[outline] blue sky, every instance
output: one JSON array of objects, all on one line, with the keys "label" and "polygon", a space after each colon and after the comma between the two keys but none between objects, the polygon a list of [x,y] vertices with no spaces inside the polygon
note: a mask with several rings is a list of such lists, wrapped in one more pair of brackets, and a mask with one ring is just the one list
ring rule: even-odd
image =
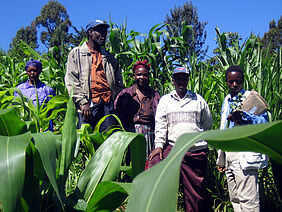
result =
[{"label": "blue sky", "polygon": [[[216,47],[215,36],[215,27],[219,27],[221,32],[237,32],[245,39],[249,37],[251,32],[262,37],[264,33],[268,31],[269,27],[269,22],[274,19],[277,22],[282,14],[282,0],[213,0],[195,0],[191,2],[197,9],[199,18],[202,22],[207,21],[208,23],[205,29],[209,33],[205,44],[209,46],[208,56],[212,54],[212,50]],[[145,0],[141,1],[129,0],[108,0],[104,1],[84,0],[57,0],[66,7],[68,13],[73,24],[80,29],[80,26],[84,27],[89,21],[98,19],[109,20],[109,15],[114,23],[121,25],[127,18],[127,28],[128,32],[132,30],[147,34],[152,26],[163,22],[166,16],[173,7],[183,5],[187,0]],[[12,39],[19,28],[28,26],[40,13],[41,9],[49,0],[8,0],[1,2],[0,13],[0,25],[1,29],[0,40],[0,48],[7,50]]]}]

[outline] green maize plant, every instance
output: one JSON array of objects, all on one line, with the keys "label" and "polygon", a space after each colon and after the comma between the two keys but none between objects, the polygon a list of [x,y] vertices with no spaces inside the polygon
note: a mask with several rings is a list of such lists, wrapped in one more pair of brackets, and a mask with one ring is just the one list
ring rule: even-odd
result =
[{"label": "green maize plant", "polygon": [[176,211],[177,205],[177,192],[180,169],[180,164],[184,155],[187,151],[194,143],[196,141],[205,140],[214,147],[227,151],[248,151],[261,152],[267,154],[281,166],[282,154],[280,130],[282,123],[282,121],[277,121],[271,123],[236,127],[231,129],[223,130],[215,130],[203,132],[185,134],[179,137],[168,157],[161,162],[150,169],[142,173],[134,179],[127,209],[127,211],[142,212],[150,211],[161,212],[168,211],[166,212]]},{"label": "green maize plant", "polygon": [[246,41],[240,46],[238,40],[235,45],[236,46],[227,47],[226,44],[227,35],[223,33],[221,35],[218,28],[216,28],[217,38],[220,50],[220,54],[216,58],[219,65],[219,69],[218,72],[223,72],[231,65],[239,65],[245,72],[245,77],[244,88],[249,90],[254,89],[268,102],[271,116],[271,120],[280,120],[282,112],[281,109],[281,89],[280,83],[282,78],[281,71],[281,47],[276,53],[271,55],[266,51],[261,51],[261,45],[258,40],[258,38],[253,35]]},{"label": "green maize plant", "polygon": [[[183,195],[178,190],[179,163],[184,153],[195,141],[205,139],[209,142],[207,182],[207,191],[210,196],[210,207],[212,211],[233,211],[229,199],[225,175],[218,172],[215,162],[217,157],[216,148],[232,151],[256,151],[268,154],[273,161],[281,162],[281,139],[279,134],[281,126],[281,49],[272,54],[262,48],[257,38],[253,35],[241,44],[236,39],[231,47],[227,45],[228,33],[221,33],[216,29],[219,54],[214,57],[215,64],[205,61],[201,61],[192,53],[189,58],[185,56],[190,49],[189,45],[184,38],[188,33],[194,35],[191,26],[182,24],[182,36],[173,38],[164,24],[154,25],[147,34],[133,31],[127,33],[126,22],[120,26],[110,22],[110,29],[106,49],[112,53],[119,62],[122,71],[125,87],[133,85],[132,65],[139,60],[148,60],[151,64],[150,85],[158,91],[161,96],[173,90],[171,71],[178,65],[187,67],[191,73],[188,89],[203,96],[210,108],[214,120],[213,130],[197,134],[186,134],[179,138],[171,156],[149,171],[143,172],[145,160],[144,151],[144,136],[138,134],[125,132],[121,125],[112,127],[104,133],[98,133],[99,123],[93,131],[89,125],[83,125],[81,129],[76,129],[76,112],[75,107],[65,88],[64,79],[67,57],[71,47],[63,45],[50,48],[48,52],[41,55],[23,43],[19,48],[30,58],[21,60],[11,56],[1,56],[0,69],[0,163],[5,165],[0,167],[1,175],[0,210],[7,211],[79,211],[113,211],[124,203],[128,204],[127,211],[176,211],[177,197]],[[245,71],[245,89],[256,89],[265,99],[269,105],[269,123],[264,125],[238,127],[224,131],[219,131],[221,105],[228,90],[226,86],[224,72],[231,65],[240,65]],[[32,58],[38,59],[44,64],[40,80],[55,90],[57,96],[52,98],[45,106],[35,106],[23,95],[14,98],[15,86],[27,80],[24,68],[27,61]],[[272,165],[259,172],[260,195],[262,211],[278,211],[282,207],[273,180]],[[129,146],[133,152],[130,166],[124,166],[124,157]],[[50,119],[54,124],[54,132],[46,131]],[[124,183],[125,174],[129,176],[133,183]],[[170,53],[177,49],[178,54]],[[165,186],[161,185],[165,181]]]},{"label": "green maize plant", "polygon": [[41,81],[53,88],[55,89],[56,95],[68,95],[67,89],[66,89],[64,81],[65,71],[66,73],[66,67],[67,57],[69,52],[71,48],[63,44],[58,47],[59,46],[55,46],[49,49],[47,53],[42,55],[41,60],[43,67],[42,73],[40,77]]},{"label": "green maize plant", "polygon": [[94,154],[79,172],[74,173],[74,167],[78,167],[78,162],[82,156],[79,152],[79,142],[76,126],[76,109],[71,97],[70,97],[64,122],[62,129],[61,134],[56,135],[49,131],[43,132],[33,132],[29,130],[27,124],[21,118],[15,109],[11,108],[0,110],[0,162],[4,165],[0,167],[1,172],[0,181],[2,186],[0,194],[1,210],[6,211],[43,211],[47,210],[58,211],[74,211],[81,210],[88,211],[107,210],[112,211],[119,207],[126,198],[130,192],[131,185],[129,184],[118,182],[123,156],[126,149],[130,144],[132,152],[132,163],[131,172],[133,178],[144,170],[145,162],[145,147],[144,136],[133,133],[129,133],[122,131],[117,131],[104,139],[96,150]]},{"label": "green maize plant", "polygon": [[[205,97],[205,98],[211,107],[211,109],[215,123],[218,126],[220,118],[220,105],[222,104],[224,96],[228,93],[225,84],[225,80],[224,71],[231,65],[240,65],[245,72],[245,80],[244,88],[251,90],[254,89],[260,93],[269,104],[269,121],[281,120],[281,96],[280,98],[281,88],[280,84],[281,78],[281,48],[276,54],[268,55],[267,52],[261,50],[261,46],[256,37],[252,36],[240,46],[238,39],[234,46],[228,47],[226,43],[228,36],[227,32],[220,34],[218,29],[216,29],[217,37],[219,46],[220,54],[216,56],[217,63],[214,67],[214,73],[219,77],[214,77],[208,81],[218,81],[220,86],[211,92],[215,93],[217,98],[220,97],[217,102],[214,98],[213,101],[218,103],[219,107],[215,108],[210,104],[210,100]],[[261,208],[265,210],[272,208],[274,211],[281,207],[281,202],[278,197],[274,182],[272,177],[271,166],[261,172],[259,178],[260,186]],[[223,190],[227,188],[226,182],[225,178],[222,182],[222,177],[218,172],[216,175],[217,168],[211,160],[209,160],[209,165],[214,173],[214,186],[221,180],[221,189],[214,188],[210,189],[212,196],[220,197]],[[214,208],[229,207],[229,203],[222,199],[222,201],[219,199]],[[214,153],[216,155],[215,150]]]},{"label": "green maize plant", "polygon": [[[115,26],[112,22],[111,25],[111,30],[109,36],[109,40],[106,46],[111,53],[118,59],[121,66],[124,82],[126,87],[132,86],[133,82],[133,77],[132,68],[133,64],[139,60],[148,60],[152,64],[151,68],[150,79],[150,85],[154,88],[156,88],[161,95],[165,94],[172,90],[171,81],[171,72],[173,69],[174,65],[173,63],[178,59],[169,54],[169,52],[172,48],[181,47],[184,41],[182,39],[171,37],[166,29],[164,24],[158,24],[152,27],[147,35],[132,31],[128,34],[126,34],[126,23],[119,28]],[[174,40],[178,41],[178,44],[170,45],[173,43],[175,43]]]},{"label": "green maize plant", "polygon": [[18,62],[16,58],[12,58],[8,56],[3,56],[2,59],[2,63],[0,63],[0,72],[1,76],[0,81],[0,90],[2,90],[13,87],[17,86],[20,83],[27,79],[27,77],[24,70],[25,64],[26,61],[20,62]]}]

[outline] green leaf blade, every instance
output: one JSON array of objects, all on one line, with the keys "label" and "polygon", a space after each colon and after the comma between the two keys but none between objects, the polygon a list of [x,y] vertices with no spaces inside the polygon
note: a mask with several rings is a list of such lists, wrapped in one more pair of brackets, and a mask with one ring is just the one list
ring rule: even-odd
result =
[{"label": "green leaf blade", "polygon": [[63,207],[62,201],[60,195],[59,190],[56,179],[56,142],[55,137],[50,131],[46,131],[48,132],[45,132],[34,134],[32,136],[35,142],[35,145],[40,155],[43,165],[45,172],[47,175],[53,187],[62,206]]},{"label": "green leaf blade", "polygon": [[137,176],[133,182],[132,191],[129,200],[127,211],[141,212],[147,212],[151,211],[158,212],[170,212],[176,210],[177,187],[179,178],[180,164],[184,155],[193,144],[198,141],[205,140],[215,147],[230,151],[252,151],[264,153],[280,164],[282,163],[282,150],[281,145],[282,141],[280,133],[282,126],[282,121],[263,124],[237,127],[226,130],[218,130],[184,134],[178,138],[168,157],[158,164]]},{"label": "green leaf blade", "polygon": [[25,176],[25,169],[26,149],[28,145],[32,135],[28,132],[21,135],[9,137],[4,136],[0,136],[0,170],[1,173],[0,178],[1,188],[0,197],[0,201],[3,205],[4,211],[15,211],[19,208],[20,202],[21,193],[23,188]]}]

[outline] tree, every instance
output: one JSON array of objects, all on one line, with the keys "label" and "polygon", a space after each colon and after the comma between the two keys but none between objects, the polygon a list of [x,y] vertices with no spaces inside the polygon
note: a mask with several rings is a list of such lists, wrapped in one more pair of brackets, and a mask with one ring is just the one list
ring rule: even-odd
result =
[{"label": "tree", "polygon": [[16,36],[12,39],[12,43],[10,44],[10,48],[12,48],[16,46],[19,41],[23,41],[33,48],[37,48],[37,31],[35,22],[33,21],[30,26],[28,26],[25,28],[21,27],[17,32]]},{"label": "tree", "polygon": [[[203,49],[203,46],[207,37],[207,33],[204,29],[208,22],[200,22],[198,17],[197,8],[193,6],[192,2],[187,2],[181,7],[177,5],[174,9],[170,9],[170,15],[167,15],[165,19],[165,23],[168,24],[167,28],[170,33],[170,35],[175,37],[179,37],[183,36],[189,47],[186,57],[189,58],[190,53],[195,53],[199,59],[203,59],[208,49],[209,48]],[[191,25],[193,29],[193,32],[183,33],[183,25]],[[178,56],[177,49],[171,52],[177,56]]]},{"label": "tree", "polygon": [[41,32],[40,39],[43,45],[44,44],[47,48],[49,47],[62,45],[60,44],[65,43],[69,43],[72,36],[69,32],[69,28],[73,25],[72,24],[70,20],[65,7],[57,1],[51,0],[46,5],[45,4],[41,10],[41,14],[36,18],[35,22],[37,27],[38,27],[42,26],[46,30]]},{"label": "tree", "polygon": [[6,51],[1,48],[3,47],[0,47],[0,63],[3,63],[4,57],[5,56],[7,55]]},{"label": "tree", "polygon": [[72,45],[77,46],[83,41],[83,39],[87,37],[87,35],[82,26],[81,29],[82,30],[78,30],[75,26],[72,26],[75,33],[76,34],[71,34],[71,37],[69,41]]},{"label": "tree", "polygon": [[25,51],[27,47],[28,46],[33,49],[37,48],[38,47],[37,40],[37,31],[35,22],[33,21],[30,26],[25,27],[21,27],[17,32],[15,37],[12,39],[12,43],[10,44],[8,52],[10,56],[16,57],[19,61],[20,60],[23,58],[28,58],[30,55]]},{"label": "tree", "polygon": [[269,24],[269,31],[265,33],[261,41],[265,49],[266,47],[267,49],[268,45],[271,51],[271,52],[275,50],[277,51],[280,47],[282,43],[282,16],[280,16],[280,18],[277,23],[277,26],[275,20],[272,20]]}]

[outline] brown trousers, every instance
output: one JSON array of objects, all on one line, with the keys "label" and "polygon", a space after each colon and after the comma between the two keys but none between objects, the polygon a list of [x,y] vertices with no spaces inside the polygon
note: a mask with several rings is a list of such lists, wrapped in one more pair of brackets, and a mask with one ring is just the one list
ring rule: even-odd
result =
[{"label": "brown trousers", "polygon": [[[207,167],[207,149],[200,150],[191,152],[187,152],[184,157],[181,164],[180,175],[180,179],[182,183],[184,191],[184,195],[185,211],[188,212],[204,212],[208,211],[207,206],[208,204],[206,200],[204,181],[204,178]],[[148,167],[150,168],[156,164],[160,162],[159,155],[155,155],[152,160],[148,162]],[[166,158],[170,151],[171,151],[172,147],[171,145],[165,145],[163,149],[163,158]]]}]

